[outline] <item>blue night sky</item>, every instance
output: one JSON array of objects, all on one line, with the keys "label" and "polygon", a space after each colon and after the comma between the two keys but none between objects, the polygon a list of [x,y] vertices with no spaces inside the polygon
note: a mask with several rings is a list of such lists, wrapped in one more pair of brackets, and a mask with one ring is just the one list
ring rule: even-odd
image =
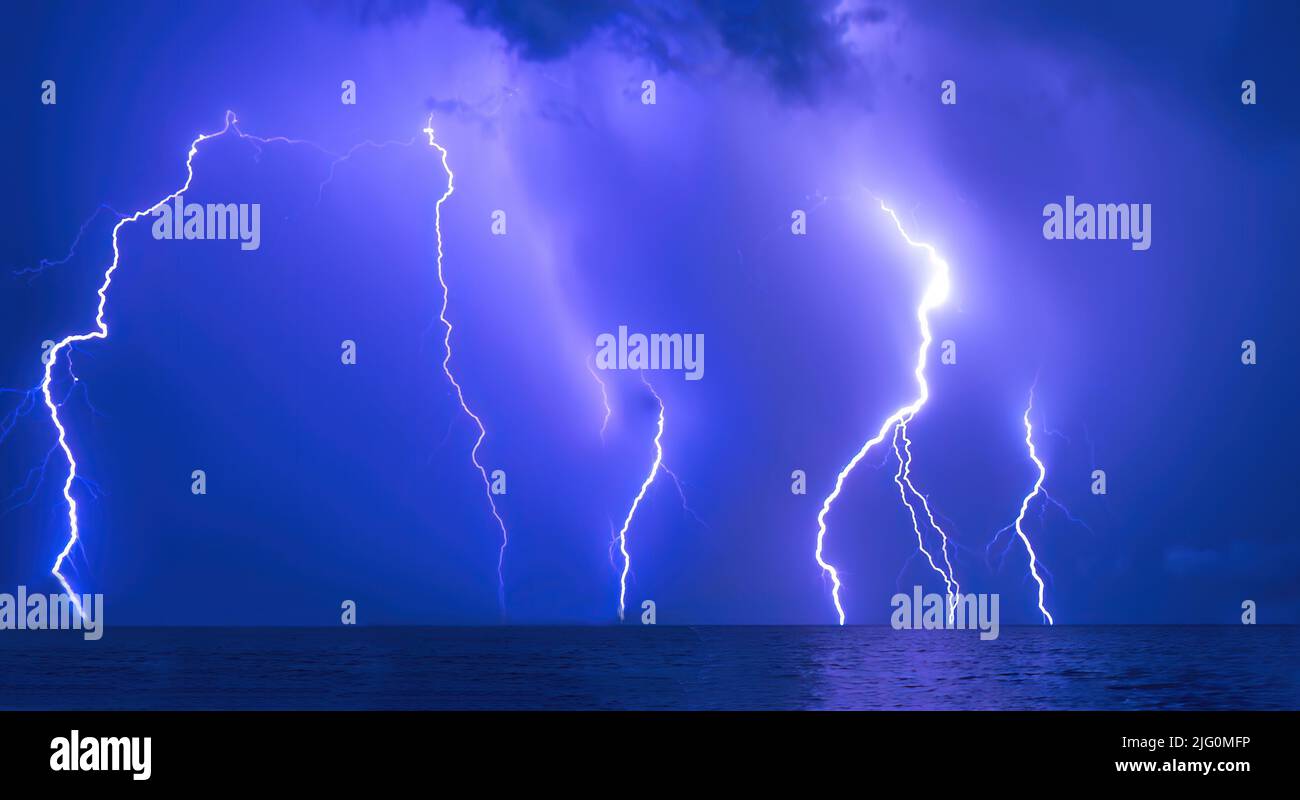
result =
[{"label": "blue night sky", "polygon": [[[930,363],[931,398],[910,426],[914,479],[953,538],[953,568],[967,591],[1000,593],[1003,624],[1039,622],[1025,550],[1002,535],[1036,478],[1020,419],[1037,376],[1033,419],[1049,492],[1083,524],[1037,498],[1025,524],[1047,574],[1046,603],[1061,623],[1236,623],[1243,599],[1258,602],[1260,622],[1300,623],[1295,326],[1287,302],[1300,295],[1291,236],[1300,213],[1299,11],[1285,3],[683,3],[373,2],[347,3],[47,3],[6,6],[0,98],[6,110],[0,301],[0,447],[0,590],[59,591],[49,569],[68,537],[64,461],[46,407],[23,392],[41,381],[41,341],[93,330],[96,292],[112,256],[113,211],[144,210],[183,185],[187,145],[235,111],[245,134],[314,141],[257,145],[229,134],[200,144],[187,201],[262,204],[261,249],[244,252],[233,241],[154,241],[147,222],[124,226],[106,313],[109,338],[76,345],[54,365],[52,388],[84,481],[74,483],[83,536],[65,571],[79,591],[104,593],[107,624],[336,624],[343,599],[356,600],[362,624],[498,623],[498,533],[469,453],[478,433],[444,376],[434,210],[447,178],[421,131],[430,112],[456,182],[441,215],[455,374],[487,430],[481,461],[506,473],[504,595],[510,623],[615,623],[621,563],[610,541],[652,464],[657,405],[634,372],[604,372],[613,413],[602,443],[602,393],[586,367],[600,332],[702,332],[707,343],[704,379],[647,372],[665,405],[664,462],[680,480],[690,513],[665,473],[650,488],[629,530],[629,607],[654,599],[660,623],[834,623],[828,583],[813,556],[819,509],[842,467],[895,409],[916,397],[917,306],[930,274],[872,198],[887,199],[914,238],[932,243],[952,267],[952,295],[930,316],[936,339],[957,342],[957,364]],[[849,622],[885,623],[895,591],[943,586],[922,558],[882,447],[851,473],[829,516],[825,558],[840,569]],[[1042,208],[1069,195],[1088,202],[1152,204],[1151,249],[1136,253],[1123,241],[1045,241]],[[191,470],[207,471],[208,494],[190,494]],[[1241,364],[1242,340],[1258,342],[1258,365]],[[940,104],[940,83],[957,81],[958,104]],[[807,210],[807,235],[790,233],[792,210]],[[339,363],[343,339],[357,342],[357,365]],[[57,81],[57,105],[39,103],[44,79]],[[1240,103],[1245,79],[1257,81],[1258,105]],[[357,104],[340,103],[342,80],[357,82]],[[1108,494],[1089,491],[1095,468],[1106,470]],[[807,495],[790,492],[794,469],[807,472]],[[641,103],[643,80],[656,80],[657,103]],[[492,235],[496,209],[507,212],[507,235]],[[372,141],[332,169],[330,155]]]}]

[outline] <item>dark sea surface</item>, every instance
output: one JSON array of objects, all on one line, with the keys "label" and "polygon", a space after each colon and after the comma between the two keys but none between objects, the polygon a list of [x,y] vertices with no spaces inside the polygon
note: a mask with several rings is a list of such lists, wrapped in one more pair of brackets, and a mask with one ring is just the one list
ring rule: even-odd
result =
[{"label": "dark sea surface", "polygon": [[1300,709],[1300,626],[1003,627],[997,641],[981,641],[974,631],[895,631],[887,627],[627,627],[367,628],[112,628],[97,642],[83,641],[76,632],[0,631],[0,708],[21,709]]}]

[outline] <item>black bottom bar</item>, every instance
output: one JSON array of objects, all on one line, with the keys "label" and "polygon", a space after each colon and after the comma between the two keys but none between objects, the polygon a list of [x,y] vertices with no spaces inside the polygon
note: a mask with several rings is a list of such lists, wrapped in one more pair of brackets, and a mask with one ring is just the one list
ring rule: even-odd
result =
[{"label": "black bottom bar", "polygon": [[[614,778],[681,788],[684,781],[741,785],[781,778],[874,786],[893,778],[930,785],[1032,787],[1027,779],[1066,787],[1075,781],[1156,782],[1194,778],[1222,786],[1261,776],[1284,782],[1293,776],[1292,746],[1297,715],[1292,712],[964,712],[701,713],[317,712],[12,712],[0,714],[0,750],[6,779],[33,779],[49,785],[106,784],[217,786],[383,784],[400,779],[430,781],[429,787],[449,787],[451,781],[502,788],[521,781],[534,790],[547,783],[598,788]],[[111,766],[116,754],[119,770],[69,770],[75,731],[80,766]],[[145,760],[143,737],[149,737],[148,780],[134,780]]]}]

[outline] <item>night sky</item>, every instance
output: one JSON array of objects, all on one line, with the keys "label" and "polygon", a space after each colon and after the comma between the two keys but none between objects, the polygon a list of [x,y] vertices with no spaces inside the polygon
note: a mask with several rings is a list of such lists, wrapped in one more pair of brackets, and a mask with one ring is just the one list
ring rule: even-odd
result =
[{"label": "night sky", "polygon": [[[75,483],[84,537],[66,572],[79,591],[104,593],[107,624],[337,624],[342,600],[355,599],[362,624],[498,623],[498,533],[469,453],[478,433],[443,375],[434,211],[448,178],[421,132],[430,113],[456,182],[441,216],[455,374],[488,432],[480,458],[508,478],[498,505],[512,536],[503,567],[507,622],[615,623],[620,563],[610,541],[652,463],[657,406],[635,372],[604,372],[613,413],[602,442],[602,392],[586,368],[597,334],[618,330],[705,334],[705,377],[646,373],[665,404],[664,462],[679,478],[690,511],[661,474],[631,524],[629,606],[654,599],[659,623],[833,624],[829,587],[813,556],[817,511],[841,468],[892,411],[915,397],[916,309],[929,273],[872,198],[886,199],[915,238],[933,244],[952,267],[952,296],[931,316],[936,339],[957,342],[957,364],[930,364],[931,399],[912,424],[913,478],[954,538],[954,568],[967,591],[1000,593],[1003,624],[1040,622],[1023,548],[987,547],[1035,481],[1020,419],[1036,379],[1034,420],[1048,491],[1074,514],[1035,502],[1026,526],[1049,577],[1046,600],[1058,623],[1236,623],[1248,598],[1264,623],[1300,623],[1296,392],[1294,220],[1300,219],[1300,104],[1296,50],[1300,11],[1284,3],[649,3],[395,2],[8,4],[0,40],[6,181],[0,249],[0,387],[0,519],[0,590],[59,591],[48,570],[67,539],[63,460],[48,413],[21,393],[41,381],[41,341],[91,330],[115,217],[151,206],[184,183],[187,145],[235,111],[246,134],[313,141],[257,145],[228,135],[200,144],[188,201],[262,204],[261,249],[245,252],[231,241],[154,241],[146,222],[126,226],[106,312],[109,339],[78,345],[55,365],[53,388],[85,481]],[[854,470],[829,517],[826,557],[840,569],[850,623],[886,623],[895,591],[943,586],[921,559],[883,447]],[[1151,203],[1151,249],[1134,252],[1125,241],[1045,241],[1042,208],[1069,195],[1094,203]],[[190,494],[191,470],[207,471],[208,494]],[[357,342],[357,365],[339,363],[343,339]],[[333,157],[369,139],[327,181]],[[807,235],[790,233],[793,210],[807,211]],[[57,105],[39,103],[45,79],[57,81]],[[1258,364],[1242,365],[1242,340],[1257,342]],[[357,104],[340,103],[342,80],[357,82]],[[940,103],[942,81],[957,82],[957,105]],[[1089,491],[1096,468],[1107,472],[1106,496]],[[807,472],[807,495],[790,492],[795,469]],[[1246,79],[1258,83],[1258,104],[1241,104]],[[506,212],[507,235],[492,235],[493,211]],[[641,103],[645,79],[656,81],[656,104]]]}]

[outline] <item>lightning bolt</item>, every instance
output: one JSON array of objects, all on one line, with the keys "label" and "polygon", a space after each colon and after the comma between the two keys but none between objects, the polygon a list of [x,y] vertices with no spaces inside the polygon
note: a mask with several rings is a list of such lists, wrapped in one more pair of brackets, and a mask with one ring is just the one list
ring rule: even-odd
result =
[{"label": "lightning bolt", "polygon": [[1031,490],[1022,501],[1019,513],[1013,524],[1015,532],[1025,547],[1029,560],[1030,573],[1037,585],[1037,602],[1039,610],[1049,624],[1054,624],[1054,619],[1045,606],[1045,585],[1038,571],[1039,567],[1036,554],[1023,526],[1029,506],[1036,496],[1043,493],[1043,487],[1046,477],[1046,467],[1038,456],[1033,438],[1033,427],[1030,421],[1030,414],[1033,408],[1034,388],[1030,388],[1028,404],[1023,415],[1023,422],[1025,429],[1025,440],[1030,458],[1039,472]]},{"label": "lightning bolt", "polygon": [[[50,446],[41,462],[29,470],[22,482],[0,501],[0,517],[5,515],[31,502],[44,482],[51,459],[59,449],[57,441]],[[26,391],[0,389],[0,394],[14,393],[22,395],[22,401],[0,423],[0,444],[9,435],[20,416],[24,416],[37,407],[36,398],[40,395],[39,386]],[[100,415],[91,400],[85,383],[81,382],[74,372],[71,355],[75,348],[71,348],[66,359],[71,385],[58,405],[61,409],[69,402],[78,389],[82,389],[82,396],[92,414]],[[84,475],[78,475],[77,479],[93,497],[98,497],[101,491],[97,485]]]},{"label": "lightning bolt", "polygon": [[[78,473],[78,464],[67,437],[67,431],[59,415],[59,408],[67,401],[55,402],[52,391],[53,370],[61,352],[79,343],[97,339],[107,339],[109,331],[105,316],[107,296],[113,277],[121,262],[119,235],[123,227],[150,215],[190,189],[194,176],[193,163],[201,144],[233,130],[240,139],[253,144],[260,158],[261,145],[276,143],[310,146],[335,158],[321,190],[333,175],[335,167],[364,146],[380,148],[400,142],[373,143],[368,141],[354,147],[342,155],[337,155],[310,141],[279,136],[263,137],[248,134],[239,129],[237,114],[227,110],[221,130],[200,134],[191,141],[186,157],[186,177],[182,186],[150,206],[128,215],[102,205],[82,225],[66,257],[56,261],[43,260],[35,267],[19,271],[15,274],[38,274],[45,269],[65,263],[75,255],[76,249],[91,222],[103,211],[110,211],[118,218],[111,235],[113,256],[97,292],[98,300],[93,330],[66,336],[54,344],[45,357],[39,391],[57,433],[55,449],[62,452],[68,464],[68,473],[61,490],[68,510],[68,538],[50,570],[70,598],[79,615],[84,615],[80,599],[62,570],[73,549],[81,543],[77,501],[71,487],[80,480],[94,494],[94,485]],[[5,435],[12,426],[12,419],[8,415],[3,421]],[[69,359],[68,368],[75,385],[79,383]],[[441,235],[439,231],[439,268],[441,272]],[[427,130],[432,145],[432,132]],[[447,154],[443,151],[444,167]]]},{"label": "lightning bolt", "polygon": [[501,532],[501,541],[498,560],[498,602],[503,614],[505,610],[505,601],[503,572],[505,551],[509,542],[509,536],[506,526],[493,497],[490,480],[485,466],[479,461],[478,454],[487,434],[483,421],[467,404],[462,387],[454,375],[450,367],[452,356],[451,340],[453,327],[447,316],[449,300],[449,287],[445,278],[443,266],[443,239],[440,226],[442,205],[454,192],[454,174],[448,164],[448,151],[436,142],[431,113],[422,132],[428,135],[428,144],[439,152],[442,166],[448,175],[447,189],[435,204],[435,226],[437,246],[437,273],[442,292],[442,303],[439,318],[445,328],[442,370],[455,391],[461,408],[477,427],[478,435],[470,454],[471,462],[481,475],[491,513]]},{"label": "lightning bolt", "polygon": [[[906,422],[901,422],[894,428],[893,449],[899,463],[898,471],[895,476],[895,482],[899,489],[900,499],[909,512],[914,532],[917,538],[919,551],[925,556],[932,570],[936,572],[945,583],[948,601],[949,619],[953,618],[958,597],[960,593],[960,586],[953,575],[953,570],[948,551],[948,539],[946,534],[933,516],[927,499],[910,481],[911,456],[910,443],[906,433]],[[933,556],[925,546],[915,506],[908,498],[907,491],[911,493],[921,504],[931,527],[940,535],[942,542],[942,553],[947,571],[937,565]]]},{"label": "lightning bolt", "polygon": [[929,387],[925,374],[929,350],[933,340],[929,320],[929,312],[942,305],[950,291],[949,265],[942,259],[931,245],[913,240],[906,232],[894,211],[880,201],[880,208],[890,216],[903,239],[911,246],[926,251],[931,272],[931,277],[916,312],[921,338],[914,374],[918,388],[918,396],[910,403],[896,410],[884,422],[877,433],[862,446],[838,474],[832,491],[824,500],[817,518],[818,530],[816,542],[815,557],[824,574],[829,575],[832,581],[832,596],[840,625],[845,625],[845,615],[840,597],[842,585],[837,569],[824,559],[824,542],[827,531],[826,518],[842,491],[846,479],[872,448],[881,443],[895,426],[905,426],[925,404],[929,397]]},{"label": "lightning bolt", "polygon": [[[1046,525],[1046,513],[1049,506],[1055,507],[1064,517],[1067,521],[1078,526],[1096,536],[1096,531],[1085,521],[1073,513],[1070,508],[1054,497],[1044,485],[1038,493],[1043,497],[1044,501],[1040,508],[1039,520]],[[993,549],[1001,540],[1003,534],[1014,530],[1014,521],[997,531],[986,547],[986,561],[992,569],[992,555]],[[999,557],[997,570],[1001,570],[1015,537],[1010,537]],[[1039,567],[1051,578],[1050,574],[1041,563]]]},{"label": "lightning bolt", "polygon": [[[620,594],[619,613],[621,621],[624,617],[627,576],[630,571],[630,558],[626,546],[627,531],[638,507],[659,471],[666,474],[674,485],[684,512],[707,531],[712,529],[690,505],[687,499],[683,484],[679,476],[664,463],[662,441],[665,407],[662,399],[642,373],[641,380],[657,401],[659,408],[658,428],[654,441],[656,456],[650,474],[635,498],[622,527],[618,533],[614,533],[611,526],[610,561],[614,563],[613,553],[616,545],[623,555],[624,563],[620,578]],[[586,368],[600,388],[604,413],[600,431],[602,443],[612,412],[606,384],[588,357]]]},{"label": "lightning bolt", "polygon": [[80,540],[77,502],[71,490],[77,479],[78,463],[67,441],[67,432],[59,416],[59,404],[54,401],[51,388],[53,368],[61,351],[77,343],[108,337],[108,327],[104,317],[108,291],[113,275],[120,263],[119,233],[124,226],[151,214],[188,190],[194,177],[193,160],[201,143],[230,131],[237,120],[233,112],[227,111],[224,126],[219,132],[201,134],[191,142],[186,159],[186,179],[181,187],[151,206],[119,219],[112,229],[112,261],[105,271],[102,283],[97,293],[98,301],[94,331],[65,336],[52,347],[45,361],[40,390],[52,422],[57,431],[57,446],[63,453],[68,463],[68,473],[61,490],[68,509],[69,536],[65,545],[57,557],[51,571],[70,598],[79,615],[84,616],[80,598],[62,572],[63,563]]},{"label": "lightning bolt", "polygon": [[654,397],[658,405],[657,429],[653,441],[655,455],[648,473],[632,503],[617,536],[618,546],[623,558],[623,567],[620,575],[619,616],[621,622],[625,615],[627,580],[630,569],[630,557],[627,547],[627,534],[637,510],[662,467],[663,456],[662,437],[664,432],[665,408],[662,399],[642,374],[642,381]]},{"label": "lightning bolt", "polygon": [[[682,503],[682,510],[702,527],[708,530],[712,530],[709,525],[691,506],[690,502],[686,498],[686,489],[677,473],[668,468],[667,464],[661,462],[658,469],[669,477],[677,491],[677,497]],[[615,413],[609,402],[609,390],[604,381],[592,365],[590,355],[587,359],[587,371],[600,387],[600,400],[605,409],[605,417],[600,424],[600,440],[603,445],[605,441],[605,432],[609,427],[609,418]],[[642,374],[641,380],[653,393],[653,389]]]}]

